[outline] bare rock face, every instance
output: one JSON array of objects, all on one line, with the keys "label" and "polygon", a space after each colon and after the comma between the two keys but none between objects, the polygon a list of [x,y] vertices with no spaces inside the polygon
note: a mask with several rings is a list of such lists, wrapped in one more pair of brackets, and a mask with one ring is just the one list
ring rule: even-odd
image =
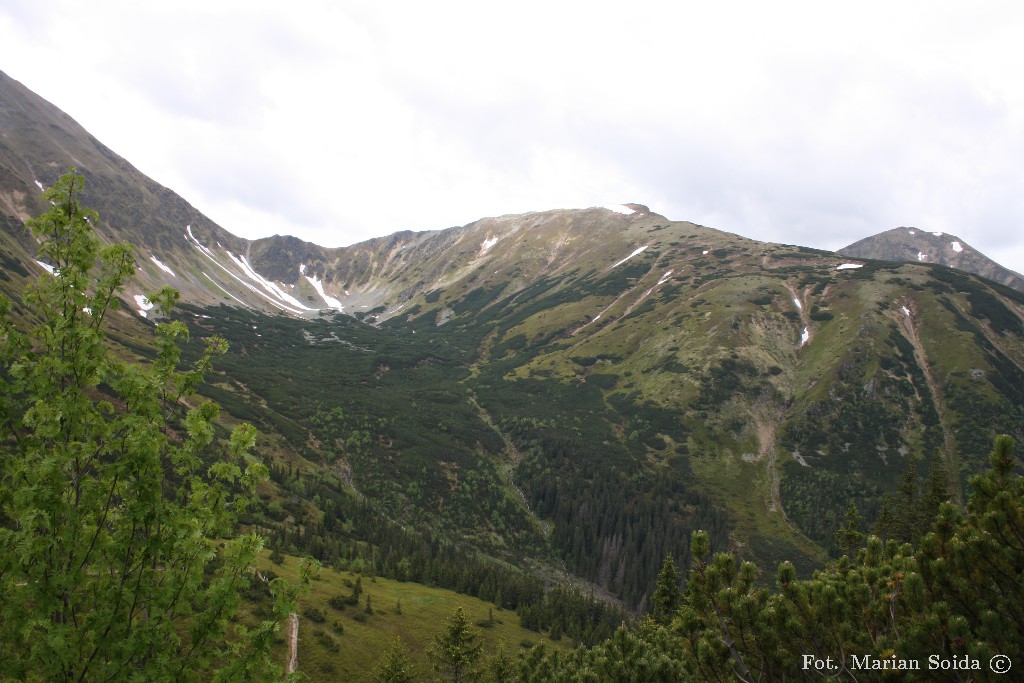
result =
[{"label": "bare rock face", "polygon": [[972,247],[957,236],[939,232],[931,232],[911,227],[900,227],[880,233],[861,240],[839,250],[839,254],[852,257],[904,262],[912,262],[943,265],[975,274],[1024,292],[1024,276],[1005,268]]},{"label": "bare rock face", "polygon": [[300,264],[312,265],[323,261],[328,250],[293,236],[284,236],[276,235],[272,237],[256,240],[249,248],[251,262],[256,270],[268,279],[291,285],[298,283],[302,274],[299,268]]},{"label": "bare rock face", "polygon": [[636,203],[627,203],[623,205],[634,210],[635,212],[643,214],[650,214],[652,213],[648,206],[642,204]]}]

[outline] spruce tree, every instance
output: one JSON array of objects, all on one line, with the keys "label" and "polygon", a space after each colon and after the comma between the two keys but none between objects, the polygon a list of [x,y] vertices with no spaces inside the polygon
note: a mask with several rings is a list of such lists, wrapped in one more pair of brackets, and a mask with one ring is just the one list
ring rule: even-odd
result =
[{"label": "spruce tree", "polygon": [[836,541],[839,548],[845,556],[852,557],[861,546],[864,539],[864,534],[861,529],[863,525],[863,519],[857,507],[855,502],[851,500],[846,514],[844,527],[836,532]]},{"label": "spruce tree", "polygon": [[914,457],[910,456],[903,474],[897,487],[896,507],[894,511],[894,538],[900,542],[909,543],[915,542],[920,536],[922,531],[920,518],[918,473],[918,466]]},{"label": "spruce tree", "polygon": [[655,621],[662,624],[669,624],[679,606],[681,593],[679,585],[679,574],[671,555],[666,555],[657,579],[653,598],[652,615]]},{"label": "spruce tree", "polygon": [[872,527],[872,532],[884,541],[894,538],[896,534],[896,519],[894,511],[894,506],[890,494],[885,494],[882,499],[880,510]]},{"label": "spruce tree", "polygon": [[512,657],[509,653],[504,641],[499,641],[497,648],[494,652],[487,660],[485,667],[483,680],[487,683],[507,683],[514,679],[515,671],[515,664]]},{"label": "spruce tree", "polygon": [[482,642],[478,642],[479,633],[471,630],[464,610],[459,606],[449,619],[445,630],[436,636],[434,644],[428,649],[427,654],[435,671],[452,683],[463,683],[477,678],[477,665],[480,659]]},{"label": "spruce tree", "polygon": [[400,638],[396,638],[382,657],[375,670],[373,676],[374,683],[413,683],[416,679],[414,668],[409,659],[408,653]]},{"label": "spruce tree", "polygon": [[922,527],[922,531],[926,530],[938,513],[942,503],[949,501],[951,497],[949,486],[948,474],[941,457],[934,454],[930,459],[928,472],[924,486],[924,490],[919,501],[918,512]]},{"label": "spruce tree", "polygon": [[[11,303],[0,296],[0,650],[0,679],[25,681],[236,680],[257,676],[269,666],[268,651],[275,628],[290,606],[279,601],[275,619],[250,630],[232,621],[263,540],[254,535],[237,536],[221,544],[211,540],[233,535],[236,515],[244,509],[257,483],[266,477],[266,467],[248,455],[256,431],[245,423],[235,428],[226,447],[214,438],[218,406],[192,397],[214,357],[227,347],[215,337],[191,369],[181,371],[179,343],[187,339],[187,329],[180,321],[156,324],[154,360],[142,366],[113,355],[103,330],[136,266],[130,246],[118,244],[102,246],[93,231],[99,216],[80,205],[84,178],[70,171],[43,195],[50,208],[27,226],[40,243],[39,259],[53,267],[25,295],[26,318],[37,321],[27,335],[10,320]],[[157,314],[167,316],[178,295],[167,287],[149,297]],[[187,412],[181,400],[191,396]]]}]

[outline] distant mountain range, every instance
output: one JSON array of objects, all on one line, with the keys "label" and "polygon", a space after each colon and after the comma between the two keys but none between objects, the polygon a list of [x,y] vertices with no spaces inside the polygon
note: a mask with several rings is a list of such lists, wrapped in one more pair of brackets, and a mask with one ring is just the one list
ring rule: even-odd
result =
[{"label": "distant mountain range", "polygon": [[1024,300],[1018,275],[997,267],[957,237],[901,228],[856,243],[838,253],[764,242],[665,217],[637,203],[494,217],[440,231],[402,232],[334,250],[281,235],[252,241],[232,235],[116,155],[60,111],[5,75],[0,75],[0,289],[15,299],[28,281],[45,274],[21,223],[40,211],[40,192],[73,164],[87,177],[86,204],[98,209],[103,238],[135,243],[139,270],[114,333],[126,349],[139,350],[150,324],[139,297],[166,283],[181,290],[194,340],[218,332],[232,343],[208,392],[233,418],[250,420],[266,435],[262,453],[276,467],[279,505],[260,521],[280,543],[334,558],[342,538],[364,543],[331,496],[349,496],[424,538],[440,537],[544,576],[570,577],[635,607],[644,603],[666,552],[683,563],[690,530],[708,528],[715,544],[768,563],[791,558],[806,572],[834,548],[834,535],[851,500],[870,521],[911,460],[944,462],[957,499],[970,475],[982,469],[995,433],[1024,436]]}]

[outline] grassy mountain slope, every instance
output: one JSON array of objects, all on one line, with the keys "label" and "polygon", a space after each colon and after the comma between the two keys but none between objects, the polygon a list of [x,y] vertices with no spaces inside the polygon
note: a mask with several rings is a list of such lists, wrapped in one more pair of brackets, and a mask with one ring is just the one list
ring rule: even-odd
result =
[{"label": "grassy mountain slope", "polygon": [[[432,670],[426,653],[456,608],[461,607],[480,636],[485,657],[491,656],[503,643],[510,656],[543,641],[548,649],[566,650],[567,641],[556,642],[520,626],[518,617],[513,611],[497,609],[491,604],[474,597],[410,582],[401,582],[377,577],[368,579],[357,574],[325,568],[316,576],[309,592],[299,600],[298,669],[312,681],[371,681],[374,668],[396,637],[400,637],[420,677]],[[263,558],[259,567],[265,579],[278,576],[297,581],[297,558],[285,556],[280,565]],[[245,618],[259,616],[270,609],[269,595],[258,583],[247,595]],[[275,645],[276,660],[286,662],[288,655],[288,632],[282,632]],[[357,604],[343,604],[351,595],[358,578],[362,590]],[[365,609],[369,596],[371,613]]]}]

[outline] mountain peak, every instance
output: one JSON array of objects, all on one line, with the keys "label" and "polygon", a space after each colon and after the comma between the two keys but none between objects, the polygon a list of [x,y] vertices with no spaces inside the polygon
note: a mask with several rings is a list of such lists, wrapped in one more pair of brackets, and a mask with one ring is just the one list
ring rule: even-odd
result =
[{"label": "mountain peak", "polygon": [[973,273],[1024,292],[1024,276],[1005,268],[975,249],[964,240],[954,234],[908,226],[901,226],[864,238],[837,251],[844,256],[903,262],[912,262],[942,265]]},{"label": "mountain peak", "polygon": [[628,215],[638,213],[644,215],[653,215],[648,206],[637,203],[624,203],[622,204],[613,204],[602,206],[602,208],[618,213]]}]

